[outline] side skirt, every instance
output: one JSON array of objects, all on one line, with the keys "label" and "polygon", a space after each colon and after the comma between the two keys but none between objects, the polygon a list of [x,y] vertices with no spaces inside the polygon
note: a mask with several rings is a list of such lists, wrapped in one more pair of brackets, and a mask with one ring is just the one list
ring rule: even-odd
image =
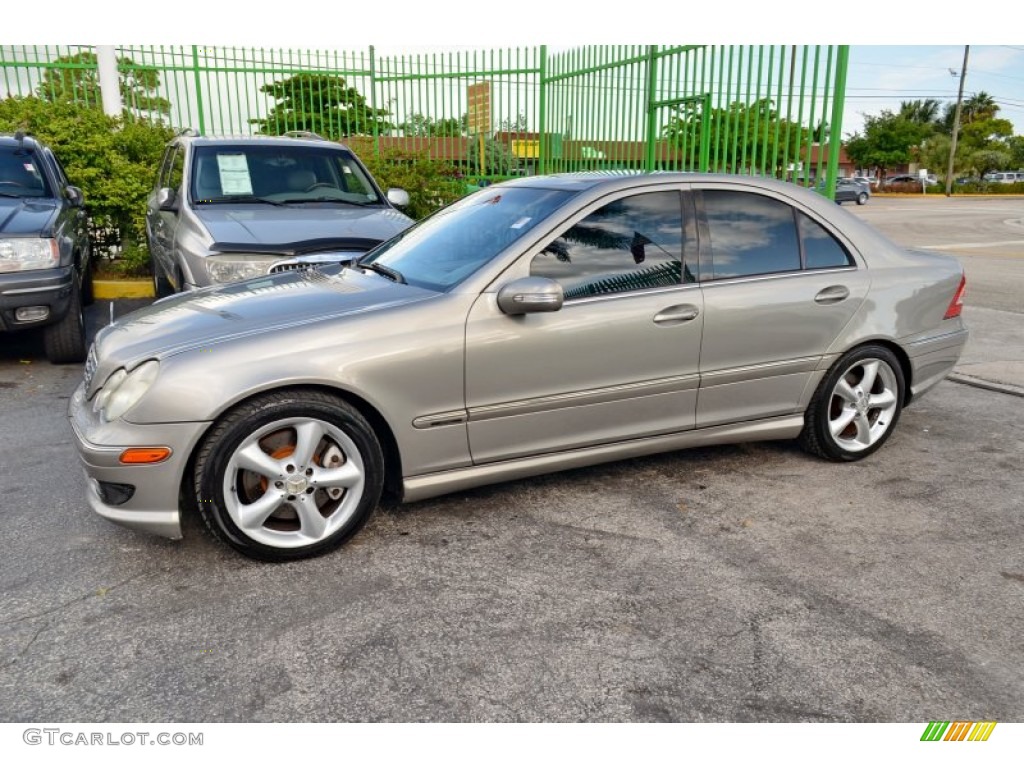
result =
[{"label": "side skirt", "polygon": [[404,478],[403,483],[403,502],[412,502],[484,485],[516,480],[532,476],[681,449],[712,445],[759,441],[793,439],[799,435],[804,425],[804,413],[774,418],[719,426],[556,453],[517,459]]}]

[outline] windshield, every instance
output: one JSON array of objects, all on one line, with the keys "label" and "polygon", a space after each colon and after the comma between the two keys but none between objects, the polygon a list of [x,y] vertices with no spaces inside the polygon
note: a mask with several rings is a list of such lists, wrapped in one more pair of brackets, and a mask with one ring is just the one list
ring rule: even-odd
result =
[{"label": "windshield", "polygon": [[439,211],[368,254],[360,263],[385,268],[409,284],[433,290],[445,291],[462,281],[532,229],[538,223],[566,202],[574,193],[558,190],[518,187],[505,189],[495,187],[482,190]]},{"label": "windshield", "polygon": [[0,147],[0,196],[9,197],[51,197],[49,186],[33,152],[29,150],[16,147]]},{"label": "windshield", "polygon": [[320,146],[252,142],[232,145],[197,146],[194,151],[191,180],[191,194],[193,202],[200,205],[247,202],[296,203],[331,203],[366,206],[383,204],[369,177],[351,152],[337,145],[326,142]]}]

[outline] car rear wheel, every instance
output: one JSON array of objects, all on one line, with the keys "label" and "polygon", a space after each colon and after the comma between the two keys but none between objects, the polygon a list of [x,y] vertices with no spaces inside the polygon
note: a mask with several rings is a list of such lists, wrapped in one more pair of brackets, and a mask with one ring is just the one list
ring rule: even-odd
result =
[{"label": "car rear wheel", "polygon": [[864,205],[868,201],[868,197],[867,193],[862,192],[857,196],[856,201],[858,205]]},{"label": "car rear wheel", "polygon": [[45,353],[49,361],[56,364],[84,362],[87,354],[86,333],[80,288],[78,284],[73,281],[67,313],[61,320],[44,328],[43,336]]},{"label": "car rear wheel", "polygon": [[905,387],[902,369],[894,354],[887,348],[877,345],[868,345],[850,351],[835,364],[819,386],[806,413],[804,429],[799,439],[804,450],[835,461],[854,461],[866,457],[881,447],[891,434],[900,416]]},{"label": "car rear wheel", "polygon": [[276,561],[291,560],[323,554],[337,548],[363,526],[378,503],[383,485],[383,458],[381,448],[372,428],[357,410],[338,397],[317,390],[292,390],[260,396],[234,409],[216,424],[202,444],[195,463],[194,486],[201,516],[213,534],[250,558]]}]

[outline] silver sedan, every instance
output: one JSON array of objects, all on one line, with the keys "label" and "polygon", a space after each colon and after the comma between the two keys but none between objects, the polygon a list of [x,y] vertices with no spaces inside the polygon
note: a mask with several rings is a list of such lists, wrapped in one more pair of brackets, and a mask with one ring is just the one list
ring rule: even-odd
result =
[{"label": "silver sedan", "polygon": [[961,266],[951,256],[903,250],[823,196],[787,183],[736,176],[677,174],[588,174],[525,178],[485,188],[429,217],[349,265],[315,267],[171,297],[117,321],[98,334],[69,413],[86,474],[90,508],[114,522],[177,539],[182,511],[197,511],[213,534],[250,557],[279,560],[322,554],[340,545],[365,523],[385,490],[407,501],[526,476],[687,447],[742,441],[795,439],[811,453],[837,461],[861,460],[882,446],[897,424],[901,409],[952,371],[968,336],[960,314],[965,283]]}]

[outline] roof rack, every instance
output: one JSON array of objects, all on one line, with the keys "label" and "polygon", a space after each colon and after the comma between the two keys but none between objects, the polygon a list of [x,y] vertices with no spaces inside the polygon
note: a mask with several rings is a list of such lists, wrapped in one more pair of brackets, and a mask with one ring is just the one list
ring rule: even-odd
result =
[{"label": "roof rack", "polygon": [[176,136],[188,136],[197,137],[201,135],[198,131],[193,128],[184,128],[177,133]]},{"label": "roof rack", "polygon": [[284,132],[283,136],[294,138],[300,138],[313,139],[327,141],[323,136],[307,130],[292,130]]}]

